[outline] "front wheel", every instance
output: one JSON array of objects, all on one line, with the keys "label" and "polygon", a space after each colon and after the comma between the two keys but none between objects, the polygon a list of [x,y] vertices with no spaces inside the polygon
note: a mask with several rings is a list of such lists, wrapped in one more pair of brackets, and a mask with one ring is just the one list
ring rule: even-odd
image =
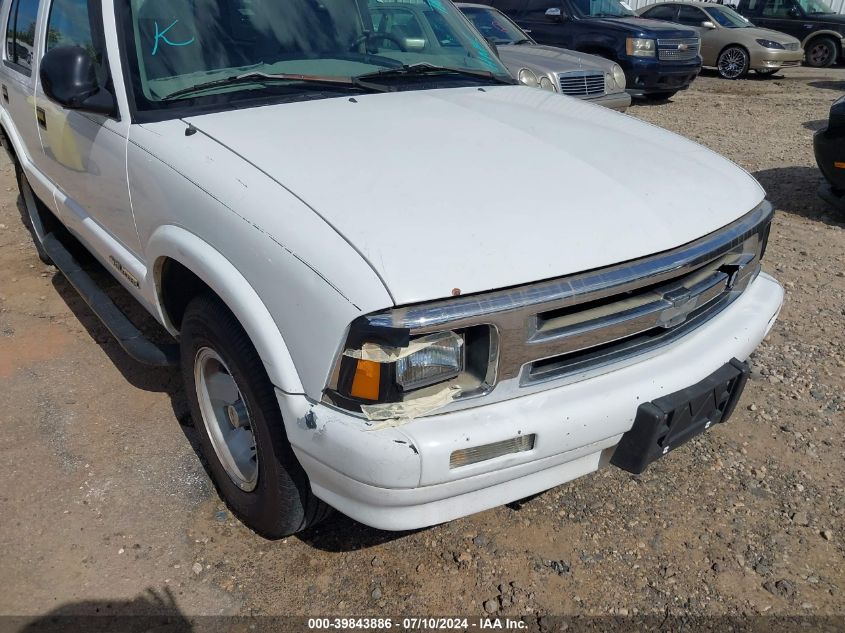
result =
[{"label": "front wheel", "polygon": [[838,50],[835,41],[828,37],[818,37],[810,42],[806,48],[805,59],[807,65],[813,67],[820,68],[824,68],[828,67],[834,63],[836,59]]},{"label": "front wheel", "polygon": [[750,59],[746,50],[739,46],[732,46],[723,50],[717,61],[717,68],[720,76],[724,78],[733,80],[742,78],[746,76],[749,70]]},{"label": "front wheel", "polygon": [[307,476],[297,460],[287,439],[284,424],[274,390],[256,350],[233,314],[216,297],[201,295],[190,302],[183,317],[181,333],[181,363],[186,392],[203,454],[216,487],[229,507],[248,527],[267,538],[280,538],[300,531],[318,522],[328,515],[330,508],[313,495]]}]

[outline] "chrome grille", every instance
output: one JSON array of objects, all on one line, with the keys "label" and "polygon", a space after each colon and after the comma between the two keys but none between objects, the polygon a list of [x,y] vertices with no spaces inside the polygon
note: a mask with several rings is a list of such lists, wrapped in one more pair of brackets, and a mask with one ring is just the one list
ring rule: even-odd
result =
[{"label": "chrome grille", "polygon": [[784,48],[789,51],[795,51],[799,50],[800,44],[799,42],[793,42],[785,44],[784,43]]},{"label": "chrome grille", "polygon": [[669,61],[684,61],[693,59],[698,55],[700,46],[700,38],[683,38],[679,39],[657,39],[658,56],[660,60]]},{"label": "chrome grille", "polygon": [[[498,335],[495,385],[484,395],[485,404],[545,388],[542,384],[570,376],[580,376],[618,366],[672,341],[703,324],[740,296],[759,272],[772,217],[772,206],[767,202],[725,228],[678,248],[628,263],[512,289],[397,309],[364,317],[375,328],[407,328],[413,336],[450,329],[458,329],[479,325],[493,325]],[[450,408],[470,407],[471,394],[463,406],[459,398]]]},{"label": "chrome grille", "polygon": [[584,96],[592,96],[603,95],[605,92],[605,78],[603,72],[583,71],[574,71],[572,72],[562,73],[558,75],[561,93],[566,95],[579,97]]}]

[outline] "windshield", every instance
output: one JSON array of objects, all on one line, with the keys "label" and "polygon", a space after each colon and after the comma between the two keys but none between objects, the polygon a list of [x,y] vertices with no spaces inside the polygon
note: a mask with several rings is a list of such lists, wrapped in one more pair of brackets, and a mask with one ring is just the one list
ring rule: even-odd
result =
[{"label": "windshield", "polygon": [[742,16],[729,8],[723,7],[708,7],[705,10],[712,20],[722,26],[728,28],[746,28],[751,27],[754,25]]},{"label": "windshield", "polygon": [[617,0],[574,0],[573,3],[578,12],[583,16],[604,17],[627,17],[635,15],[628,3]]},{"label": "windshield", "polygon": [[822,0],[797,0],[798,5],[801,7],[806,14],[829,14],[834,13],[831,7]]},{"label": "windshield", "polygon": [[[447,78],[457,85],[483,81],[483,75],[511,79],[489,46],[448,0],[404,0],[395,3],[372,0],[157,0],[131,0],[123,16],[126,49],[129,54],[135,106],[138,111],[189,107],[193,105],[225,104],[240,99],[316,98],[358,89],[350,79],[386,69],[424,64],[476,72],[477,76],[455,73]],[[414,88],[424,88],[434,82],[444,83],[444,74],[429,77],[419,72],[405,79]],[[303,75],[302,80],[261,79],[269,75]],[[394,84],[404,81],[397,73]]]},{"label": "windshield", "polygon": [[461,7],[463,12],[484,37],[499,45],[505,45],[531,42],[530,38],[523,31],[497,10],[477,7]]}]

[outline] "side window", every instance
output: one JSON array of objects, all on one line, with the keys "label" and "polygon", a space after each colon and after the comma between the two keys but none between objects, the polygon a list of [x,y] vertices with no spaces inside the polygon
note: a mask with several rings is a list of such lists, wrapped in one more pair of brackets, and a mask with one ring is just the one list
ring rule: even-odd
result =
[{"label": "side window", "polygon": [[6,31],[6,34],[4,59],[10,62],[14,62],[15,56],[15,24],[19,1],[20,0],[12,0],[9,12]]},{"label": "side window", "polygon": [[88,0],[53,0],[47,23],[46,50],[50,50],[58,46],[79,46],[87,49],[92,56],[96,56],[92,35],[88,7]]},{"label": "side window", "polygon": [[794,4],[791,0],[766,0],[762,13],[763,16],[770,17],[789,17],[789,11],[793,8]]},{"label": "side window", "polygon": [[27,74],[31,73],[34,51],[36,22],[39,4],[39,0],[14,0],[11,7],[7,26],[5,60],[18,66]]},{"label": "side window", "polygon": [[677,21],[679,23],[688,26],[700,27],[702,22],[710,19],[699,9],[692,6],[684,6],[680,6]]},{"label": "side window", "polygon": [[660,5],[642,14],[644,18],[668,21],[675,21],[676,9],[674,5]]}]

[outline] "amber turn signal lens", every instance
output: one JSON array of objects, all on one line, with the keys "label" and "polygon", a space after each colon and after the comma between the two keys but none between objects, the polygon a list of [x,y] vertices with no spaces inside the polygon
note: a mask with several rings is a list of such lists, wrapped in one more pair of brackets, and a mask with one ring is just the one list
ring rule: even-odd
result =
[{"label": "amber turn signal lens", "polygon": [[380,373],[381,366],[377,362],[365,360],[357,360],[357,365],[351,388],[351,396],[362,399],[373,401],[377,401],[379,397]]},{"label": "amber turn signal lens", "polygon": [[845,162],[834,161],[834,167],[840,169],[845,169]]}]

